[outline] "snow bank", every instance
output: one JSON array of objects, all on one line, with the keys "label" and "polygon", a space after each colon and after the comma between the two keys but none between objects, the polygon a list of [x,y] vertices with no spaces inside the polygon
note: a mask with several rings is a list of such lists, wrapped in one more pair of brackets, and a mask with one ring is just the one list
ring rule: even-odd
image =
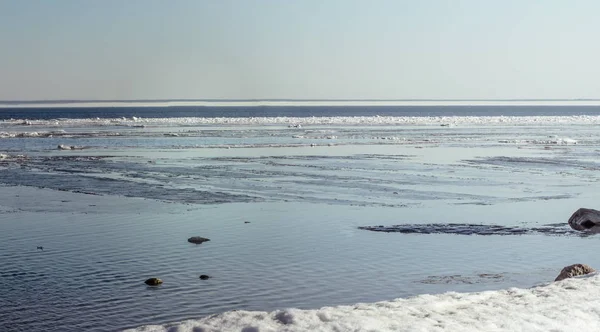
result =
[{"label": "snow bank", "polygon": [[271,312],[232,311],[199,319],[161,326],[143,326],[129,331],[192,331],[196,332],[223,331],[267,332],[274,331],[425,331],[458,331],[465,332],[474,331],[600,331],[600,275],[592,274],[584,277],[569,279],[530,289],[511,288],[506,290],[471,293],[459,293],[453,292],[437,295],[423,295],[411,298],[391,301],[349,306],[327,307],[316,310],[289,309]]}]

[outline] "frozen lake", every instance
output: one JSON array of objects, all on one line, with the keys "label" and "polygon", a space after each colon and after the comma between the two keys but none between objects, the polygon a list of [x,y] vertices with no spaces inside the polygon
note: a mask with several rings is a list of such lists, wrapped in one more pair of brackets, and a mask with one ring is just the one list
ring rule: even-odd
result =
[{"label": "frozen lake", "polygon": [[[600,267],[595,248],[599,239],[568,233],[567,218],[580,207],[596,208],[600,163],[600,119],[596,116],[477,117],[457,116],[428,118],[372,117],[206,119],[202,118],[26,119],[0,121],[0,262],[3,285],[1,330],[113,331],[150,325],[161,331],[161,325],[221,313],[239,310],[265,312],[288,308],[308,309],[382,301],[451,291],[470,292],[532,287],[552,281],[563,267],[578,262]],[[534,232],[517,235],[410,234],[366,231],[358,227],[435,224],[444,226],[451,223],[517,227],[528,230],[547,226],[563,235]],[[142,282],[149,277],[160,277],[165,283],[152,289]],[[212,239],[200,245],[187,244],[186,238],[197,235]],[[167,326],[192,331],[195,322]],[[229,327],[236,330],[261,324],[248,323]],[[210,323],[195,321],[209,331]],[[213,277],[200,281],[201,273]],[[269,325],[260,331],[278,329]],[[291,315],[302,320],[303,314]]]}]

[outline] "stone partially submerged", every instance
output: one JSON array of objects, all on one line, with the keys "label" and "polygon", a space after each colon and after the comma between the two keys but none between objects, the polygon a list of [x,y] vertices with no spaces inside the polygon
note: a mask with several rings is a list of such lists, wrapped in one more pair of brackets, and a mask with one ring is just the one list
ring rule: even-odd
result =
[{"label": "stone partially submerged", "polygon": [[200,244],[204,242],[210,241],[210,239],[198,236],[193,236],[195,237],[190,237],[188,240],[188,242],[196,244]]},{"label": "stone partially submerged", "polygon": [[588,233],[600,233],[600,211],[592,209],[584,208],[580,208],[569,218],[568,223],[574,230],[580,231]]},{"label": "stone partially submerged", "polygon": [[583,264],[573,264],[562,269],[560,273],[556,278],[555,281],[559,281],[564,279],[571,278],[576,276],[580,276],[595,272],[595,269],[587,265]]},{"label": "stone partially submerged", "polygon": [[157,286],[163,283],[163,281],[161,279],[157,278],[150,278],[146,280],[145,283],[146,284],[150,286]]}]

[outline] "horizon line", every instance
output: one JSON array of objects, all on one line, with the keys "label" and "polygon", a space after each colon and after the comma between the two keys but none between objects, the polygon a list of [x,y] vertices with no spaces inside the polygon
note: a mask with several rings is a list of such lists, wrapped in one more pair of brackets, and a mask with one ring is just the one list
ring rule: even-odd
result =
[{"label": "horizon line", "polygon": [[50,99],[46,100],[42,99],[38,100],[0,100],[0,104],[40,104],[91,103],[142,103],[189,102],[220,102],[224,103],[229,102],[254,102],[258,103],[263,102],[526,102],[547,101],[551,102],[572,101],[600,101],[600,98],[554,98],[550,99],[538,98],[482,99],[437,99],[429,98],[401,99],[375,99],[371,98],[367,99],[288,99],[282,98],[248,99],[220,99],[216,98],[204,99],[195,99],[178,98],[174,99]]}]

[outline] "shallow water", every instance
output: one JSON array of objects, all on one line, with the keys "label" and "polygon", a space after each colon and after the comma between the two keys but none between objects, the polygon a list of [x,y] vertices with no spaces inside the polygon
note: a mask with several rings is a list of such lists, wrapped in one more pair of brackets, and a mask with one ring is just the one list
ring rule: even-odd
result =
[{"label": "shallow water", "polygon": [[[384,233],[359,230],[359,226],[437,223],[483,224],[529,228],[565,223],[575,209],[597,205],[598,161],[600,137],[593,124],[504,125],[473,123],[459,127],[360,125],[267,126],[215,124],[193,129],[171,123],[147,128],[110,127],[87,123],[76,126],[77,137],[1,138],[0,181],[0,264],[4,292],[0,302],[5,317],[0,322],[0,330],[21,331],[40,330],[89,331],[119,330],[149,324],[161,324],[233,310],[272,310],[290,307],[307,309],[452,291],[472,291],[534,286],[554,279],[563,266],[579,262],[599,266],[593,247],[598,238],[533,234],[494,236]],[[4,122],[5,132],[46,132],[57,129],[47,123],[24,127]],[[153,289],[142,282],[149,277],[160,277],[165,283]],[[186,238],[197,235],[212,239],[200,245],[187,244]],[[83,150],[57,151],[57,144],[87,147]],[[199,274],[208,274],[214,278],[200,281]]]}]

